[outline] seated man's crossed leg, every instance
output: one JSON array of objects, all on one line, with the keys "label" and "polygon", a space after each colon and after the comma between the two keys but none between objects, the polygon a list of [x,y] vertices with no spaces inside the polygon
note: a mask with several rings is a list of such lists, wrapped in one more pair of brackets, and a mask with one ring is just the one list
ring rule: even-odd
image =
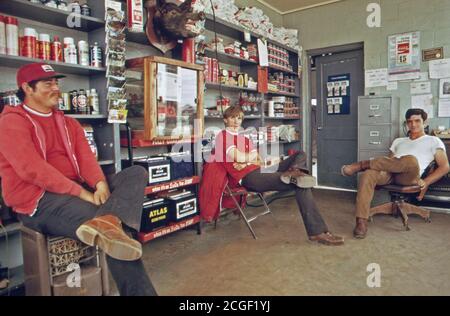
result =
[{"label": "seated man's crossed leg", "polygon": [[367,226],[370,210],[370,205],[373,198],[375,189],[377,185],[385,185],[393,183],[401,185],[421,185],[420,172],[420,168],[417,160],[415,156],[409,155],[399,158],[381,157],[370,160],[357,162],[350,165],[346,165],[342,167],[342,174],[345,176],[353,176],[359,172],[363,172],[359,179],[357,196],[356,201],[356,225],[353,231],[354,237],[360,239],[365,238],[368,230]]}]

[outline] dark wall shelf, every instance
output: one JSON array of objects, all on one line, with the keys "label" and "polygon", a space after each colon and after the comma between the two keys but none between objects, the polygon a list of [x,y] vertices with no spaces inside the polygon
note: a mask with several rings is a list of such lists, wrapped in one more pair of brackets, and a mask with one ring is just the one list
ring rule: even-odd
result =
[{"label": "dark wall shelf", "polygon": [[[71,29],[78,31],[89,32],[106,26],[104,20],[98,18],[80,15],[73,15],[74,18],[80,18],[80,27],[74,27],[72,28],[68,26],[67,21],[69,16],[72,12],[65,11],[53,8],[40,4],[31,3],[29,0],[2,0],[0,3],[0,12],[14,16],[33,20],[44,23]],[[71,18],[69,21],[76,20]]]},{"label": "dark wall shelf", "polygon": [[100,74],[104,74],[107,70],[104,68],[100,68],[88,66],[83,66],[75,64],[64,63],[47,60],[38,59],[19,56],[13,56],[2,54],[0,54],[0,66],[18,68],[29,63],[40,62],[46,63],[54,67],[55,71],[65,74],[69,74],[87,76],[91,76]]},{"label": "dark wall shelf", "polygon": [[104,114],[92,114],[88,115],[82,114],[66,114],[66,116],[81,120],[87,120],[102,119],[106,119],[108,116]]},{"label": "dark wall shelf", "polygon": [[300,120],[300,116],[298,117],[264,117],[265,120]]},{"label": "dark wall shelf", "polygon": [[258,90],[249,88],[236,86],[226,85],[221,85],[217,83],[206,83],[206,88],[211,89],[215,89],[219,90],[220,88],[220,87],[224,90],[233,91],[242,90],[240,91],[245,91],[258,92],[256,91]]},{"label": "dark wall shelf", "polygon": [[[219,62],[235,65],[244,65],[248,64],[251,65],[255,65],[258,63],[252,60],[246,59],[229,54],[222,52],[217,52]],[[206,56],[212,58],[216,58],[216,54],[214,50],[212,49],[208,49],[208,47],[205,51]]]},{"label": "dark wall shelf", "polygon": [[298,74],[294,72],[284,68],[275,66],[276,65],[271,65],[267,68],[269,68],[269,70],[278,71],[280,71],[287,74],[294,75],[298,75]]},{"label": "dark wall shelf", "polygon": [[282,96],[295,97],[299,98],[299,96],[295,94],[284,92],[270,92],[269,90],[268,94],[271,95],[277,95]]},{"label": "dark wall shelf", "polygon": [[127,41],[128,41],[144,45],[150,45],[149,41],[145,33],[137,33],[126,31],[126,37]]}]

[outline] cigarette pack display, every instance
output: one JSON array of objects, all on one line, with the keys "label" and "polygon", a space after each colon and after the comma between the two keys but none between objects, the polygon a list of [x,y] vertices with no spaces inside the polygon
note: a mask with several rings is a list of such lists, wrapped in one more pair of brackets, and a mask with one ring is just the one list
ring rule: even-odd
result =
[{"label": "cigarette pack display", "polygon": [[155,157],[153,158],[149,158],[137,160],[135,162],[136,165],[140,165],[147,169],[149,174],[149,183],[150,185],[171,180],[170,161],[163,157]]}]

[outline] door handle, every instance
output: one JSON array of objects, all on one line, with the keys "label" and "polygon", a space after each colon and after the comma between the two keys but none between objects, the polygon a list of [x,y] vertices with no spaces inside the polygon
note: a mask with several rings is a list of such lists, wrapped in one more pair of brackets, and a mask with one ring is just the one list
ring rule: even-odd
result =
[{"label": "door handle", "polygon": [[381,142],[369,142],[370,145],[381,145]]},{"label": "door handle", "polygon": [[381,117],[381,115],[377,114],[373,115],[369,115],[370,118],[374,118]]},{"label": "door handle", "polygon": [[317,127],[317,131],[318,129],[319,131],[324,129],[322,128],[324,127]]}]

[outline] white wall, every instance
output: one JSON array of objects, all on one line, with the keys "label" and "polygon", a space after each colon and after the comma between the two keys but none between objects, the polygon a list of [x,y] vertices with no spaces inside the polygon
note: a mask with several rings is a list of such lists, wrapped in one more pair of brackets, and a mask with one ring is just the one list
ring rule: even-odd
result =
[{"label": "white wall", "polygon": [[[364,42],[365,69],[386,68],[388,63],[387,48],[387,36],[394,34],[412,31],[421,31],[421,49],[444,46],[444,57],[450,57],[450,0],[354,0],[345,0],[340,2],[289,14],[283,16],[283,25],[288,28],[294,28],[299,29],[300,42],[305,50],[320,48],[359,42]],[[400,112],[402,116],[411,103],[410,82],[401,82],[397,91],[388,91],[384,88],[378,88],[366,89],[366,94],[373,92],[377,94],[391,94],[400,98]],[[365,22],[369,14],[366,10],[367,5],[373,2],[379,3],[381,7],[381,13],[382,23],[381,28],[369,28]],[[438,80],[431,80],[434,99],[434,115],[437,116],[438,93]],[[450,118],[445,118],[430,120],[430,126],[433,128],[439,125],[450,127]],[[420,71],[428,71],[428,63],[422,63]]]}]

